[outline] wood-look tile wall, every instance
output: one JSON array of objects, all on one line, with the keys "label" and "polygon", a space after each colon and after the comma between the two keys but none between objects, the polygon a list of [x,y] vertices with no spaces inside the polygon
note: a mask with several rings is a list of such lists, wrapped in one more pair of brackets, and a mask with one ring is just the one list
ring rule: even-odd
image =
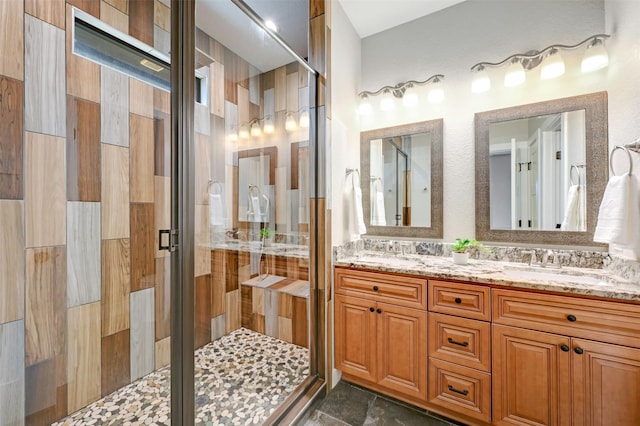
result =
[{"label": "wood-look tile wall", "polygon": [[[0,424],[50,423],[169,362],[170,327],[169,290],[170,262],[166,252],[157,250],[157,230],[169,228],[170,164],[170,98],[168,93],[72,54],[72,7],[76,7],[166,53],[169,49],[170,9],[158,0],[27,0],[0,2],[0,232],[0,344],[13,350],[0,352],[0,413],[7,407],[21,407],[0,420]],[[308,75],[295,63],[260,75],[251,65],[202,32],[198,32],[197,47],[215,60],[203,70],[210,78],[209,105],[197,107],[197,204],[193,210],[196,221],[196,331],[198,347],[242,326],[243,300],[240,283],[251,278],[251,259],[248,253],[211,252],[208,196],[209,178],[225,183],[226,194],[231,197],[233,164],[225,136],[229,128],[272,112],[278,128],[283,129],[286,112],[296,112],[307,100]],[[258,310],[254,328],[295,341],[307,340],[306,334],[295,325],[303,304],[283,298],[284,310],[277,296],[257,293],[251,296],[251,310]],[[253,141],[260,146],[278,145],[281,161],[276,193],[280,201],[296,198],[297,191],[281,168],[286,168],[291,145],[304,139],[304,131],[288,134],[282,130],[268,140]],[[279,216],[277,231],[296,232],[298,205],[287,202],[286,210],[296,214]],[[308,274],[306,267],[268,260],[285,275],[296,278]],[[252,142],[239,145],[237,149],[253,149]],[[283,315],[266,315],[269,310]]]},{"label": "wood-look tile wall", "polygon": [[170,122],[170,94],[73,54],[72,15],[74,6],[159,49],[168,50],[170,9],[157,0],[14,0],[0,2],[0,228],[0,425],[49,424],[146,374],[169,363],[169,256],[156,250],[156,230],[169,227],[170,166],[169,162]]}]

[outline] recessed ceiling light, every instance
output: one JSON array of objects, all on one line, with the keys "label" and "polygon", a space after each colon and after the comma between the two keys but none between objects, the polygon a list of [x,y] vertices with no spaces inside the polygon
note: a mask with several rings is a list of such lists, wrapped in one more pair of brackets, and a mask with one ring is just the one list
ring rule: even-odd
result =
[{"label": "recessed ceiling light", "polygon": [[265,26],[274,32],[278,32],[278,26],[271,20],[266,20],[265,22]]}]

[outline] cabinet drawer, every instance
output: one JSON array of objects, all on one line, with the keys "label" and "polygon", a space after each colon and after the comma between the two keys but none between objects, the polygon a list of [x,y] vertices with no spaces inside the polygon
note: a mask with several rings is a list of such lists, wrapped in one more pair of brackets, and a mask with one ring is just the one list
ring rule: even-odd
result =
[{"label": "cabinet drawer", "polygon": [[430,357],[452,362],[468,367],[490,372],[491,368],[490,323],[429,312],[429,342],[428,349]]},{"label": "cabinet drawer", "polygon": [[430,358],[429,363],[429,373],[428,402],[443,407],[472,418],[487,422],[491,421],[491,375],[483,372]]},{"label": "cabinet drawer", "polygon": [[490,297],[490,288],[482,286],[447,282],[434,280],[429,280],[429,309],[430,311],[466,317],[486,321],[490,321],[490,311],[489,307]]},{"label": "cabinet drawer", "polygon": [[381,273],[347,269],[335,268],[335,289],[336,293],[352,296],[362,297],[366,297],[373,300],[402,305],[402,306],[426,309],[426,280],[417,278]]},{"label": "cabinet drawer", "polygon": [[521,292],[511,290],[493,289],[493,319],[495,323],[520,327],[577,337],[629,346],[640,347],[640,305],[586,299],[564,296]]}]

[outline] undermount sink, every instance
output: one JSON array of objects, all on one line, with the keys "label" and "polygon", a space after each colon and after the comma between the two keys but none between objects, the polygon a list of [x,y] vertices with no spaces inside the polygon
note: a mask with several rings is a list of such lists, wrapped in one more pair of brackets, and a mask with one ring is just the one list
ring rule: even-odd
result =
[{"label": "undermount sink", "polygon": [[420,262],[416,260],[408,259],[404,259],[391,256],[386,257],[380,256],[359,256],[357,259],[362,262],[377,263],[383,263],[391,267],[413,267],[418,266]]},{"label": "undermount sink", "polygon": [[575,283],[588,284],[593,285],[603,283],[602,279],[591,276],[581,275],[575,275],[563,273],[556,273],[548,271],[506,269],[502,272],[508,276],[523,279],[529,279],[551,281],[563,281]]}]

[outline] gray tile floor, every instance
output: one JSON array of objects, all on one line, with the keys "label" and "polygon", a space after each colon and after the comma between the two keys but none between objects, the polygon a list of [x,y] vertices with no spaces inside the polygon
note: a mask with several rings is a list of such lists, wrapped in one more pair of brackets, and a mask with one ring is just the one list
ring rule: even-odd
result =
[{"label": "gray tile floor", "polygon": [[317,403],[315,410],[311,412],[309,418],[301,424],[308,426],[366,426],[377,425],[430,426],[457,426],[461,423],[450,421],[431,413],[411,407],[402,403],[342,381],[321,401]]}]

